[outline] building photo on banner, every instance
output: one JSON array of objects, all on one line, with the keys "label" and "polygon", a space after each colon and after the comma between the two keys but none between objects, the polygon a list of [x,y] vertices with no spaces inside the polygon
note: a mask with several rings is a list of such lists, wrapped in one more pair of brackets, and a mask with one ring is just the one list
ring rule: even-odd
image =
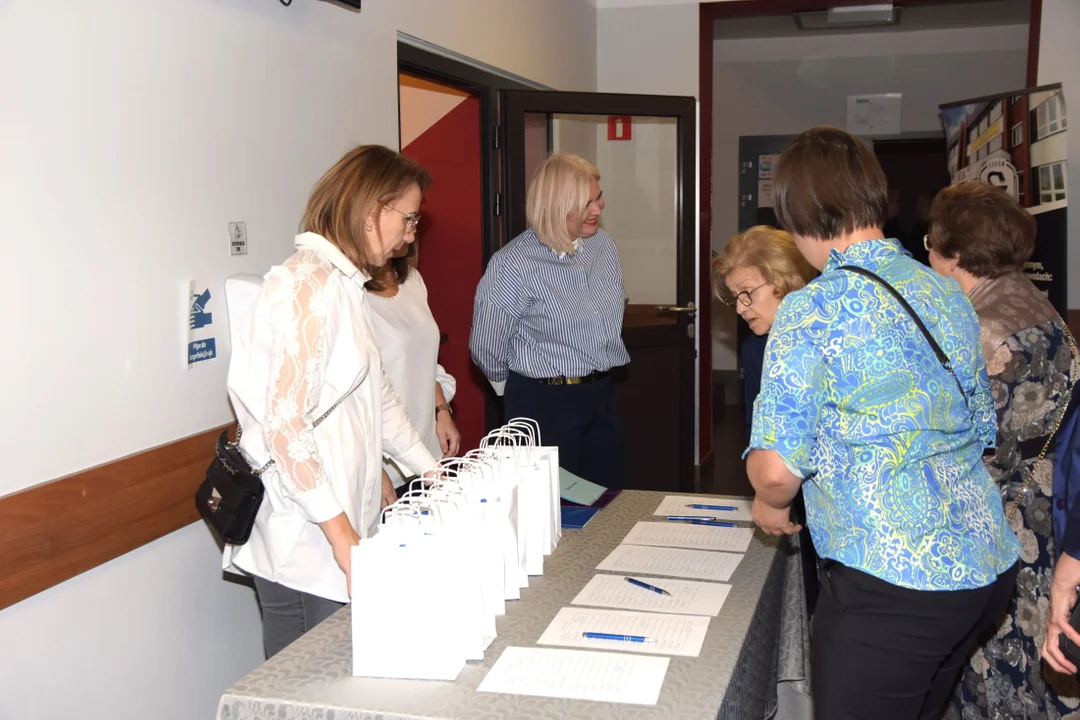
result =
[{"label": "building photo on banner", "polygon": [[1037,239],[1035,251],[1025,267],[1025,275],[1044,293],[1062,316],[1067,315],[1067,119],[1065,97],[1060,83],[942,105],[940,115],[946,137],[948,172],[953,183],[978,179],[1002,188],[1030,212],[1037,220]]}]

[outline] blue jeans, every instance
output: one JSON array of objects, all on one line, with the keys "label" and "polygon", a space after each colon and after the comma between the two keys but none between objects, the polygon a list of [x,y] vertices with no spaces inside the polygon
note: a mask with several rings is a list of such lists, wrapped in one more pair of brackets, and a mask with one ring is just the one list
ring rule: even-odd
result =
[{"label": "blue jeans", "polygon": [[267,658],[269,659],[341,608],[343,604],[310,594],[298,591],[256,576],[254,581],[262,615],[264,645]]}]

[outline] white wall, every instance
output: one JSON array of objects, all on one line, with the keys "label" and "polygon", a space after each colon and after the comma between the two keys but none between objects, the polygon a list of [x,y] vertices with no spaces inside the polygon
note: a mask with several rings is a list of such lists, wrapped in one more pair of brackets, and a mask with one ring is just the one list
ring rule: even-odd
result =
[{"label": "white wall", "polygon": [[[958,30],[846,34],[843,43],[831,36],[715,40],[714,44],[713,181],[713,248],[719,252],[738,229],[738,145],[740,136],[796,134],[814,125],[827,124],[844,127],[846,120],[846,97],[851,94],[902,92],[902,132],[940,131],[938,104],[1025,87],[1027,26],[1009,26]],[[736,315],[724,307],[713,316],[714,369],[732,369],[737,366],[734,348]]]},{"label": "white wall", "polygon": [[[682,3],[668,6],[601,8],[597,14],[597,89],[602,92],[659,94],[697,97],[699,90],[699,63],[698,42],[699,8],[697,3]],[[649,0],[656,6],[656,0]]]},{"label": "white wall", "polygon": [[[609,178],[604,192],[608,200],[605,225],[619,245],[628,295],[632,303],[657,304],[676,304],[676,256],[674,216],[675,138],[674,125],[664,122],[636,122],[630,142],[607,142],[605,125],[598,129],[598,159]],[[597,85],[601,92],[654,94],[697,97],[699,90],[698,20],[699,10],[697,3],[660,4],[653,1],[650,6],[607,7],[599,2],[597,38]]]},{"label": "white wall", "polygon": [[[1067,109],[1073,109],[1075,126],[1075,108],[1080,108],[1080,45],[1077,41],[1077,34],[1080,29],[1080,4],[1074,0],[1043,0],[1038,75],[1038,84],[1062,83]],[[1074,203],[1068,218],[1068,305],[1070,309],[1080,308],[1080,220],[1075,213],[1080,212],[1080,207]],[[1075,190],[1080,184],[1080,131],[1071,130],[1067,133],[1068,153],[1067,181],[1072,185],[1066,189],[1071,200],[1080,196]]]},{"label": "white wall", "polygon": [[[319,175],[349,147],[362,141],[397,145],[397,31],[402,31],[552,87],[570,90],[594,90],[596,13],[587,0],[369,0],[359,15],[316,0],[296,0],[287,8],[271,0],[52,0],[0,1],[0,215],[4,220],[6,257],[0,291],[9,342],[0,357],[5,413],[0,495],[205,430],[231,419],[224,389],[226,360],[188,371],[182,367],[182,283],[193,277],[210,288],[221,350],[228,351],[220,291],[224,277],[237,272],[260,272],[287,255],[308,192]],[[222,689],[258,663],[261,650],[255,601],[250,591],[222,581],[213,541],[197,524],[1,612],[0,717],[208,718]],[[245,258],[228,257],[226,228],[234,220],[246,221],[251,253]]]}]

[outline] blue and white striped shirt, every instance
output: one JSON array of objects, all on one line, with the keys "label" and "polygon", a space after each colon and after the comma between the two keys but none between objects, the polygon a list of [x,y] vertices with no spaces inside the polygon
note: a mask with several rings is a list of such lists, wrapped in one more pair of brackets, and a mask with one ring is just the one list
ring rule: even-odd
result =
[{"label": "blue and white striped shirt", "polygon": [[509,372],[532,378],[577,377],[627,364],[630,360],[621,336],[624,302],[622,272],[614,240],[602,230],[580,242],[580,249],[573,256],[557,254],[541,242],[535,232],[530,228],[493,255],[476,292],[470,346],[473,360],[491,382],[505,382]]}]

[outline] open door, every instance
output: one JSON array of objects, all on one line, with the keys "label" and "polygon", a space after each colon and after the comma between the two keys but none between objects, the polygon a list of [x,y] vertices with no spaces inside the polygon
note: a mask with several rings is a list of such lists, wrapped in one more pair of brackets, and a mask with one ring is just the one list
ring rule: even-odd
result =
[{"label": "open door", "polygon": [[587,158],[599,168],[606,205],[601,225],[614,239],[619,250],[627,300],[622,334],[632,362],[616,375],[616,390],[625,429],[629,472],[625,488],[694,492],[697,428],[696,305],[696,99],[689,97],[526,91],[503,91],[501,124],[505,141],[503,199],[507,240],[526,230],[525,204],[528,180],[548,152],[572,152]]}]

